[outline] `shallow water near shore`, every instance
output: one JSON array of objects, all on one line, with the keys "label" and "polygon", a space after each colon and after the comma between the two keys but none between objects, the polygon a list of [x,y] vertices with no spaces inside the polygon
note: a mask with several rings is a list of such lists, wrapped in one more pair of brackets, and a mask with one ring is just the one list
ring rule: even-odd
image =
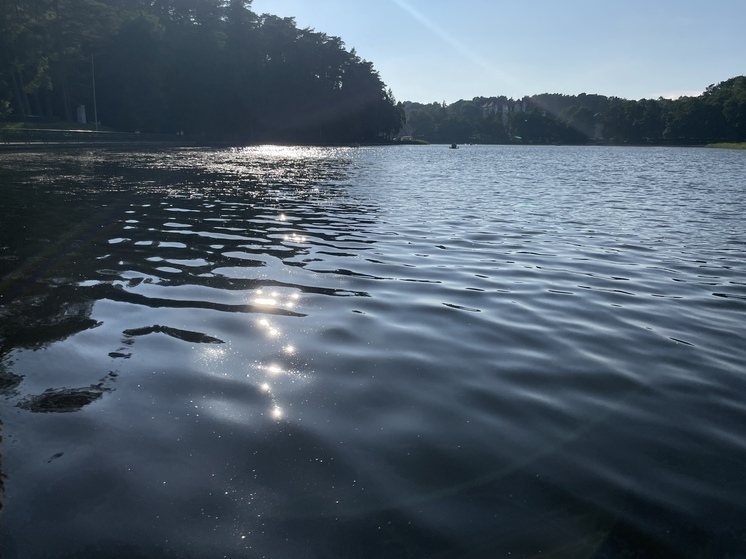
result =
[{"label": "shallow water near shore", "polygon": [[243,149],[73,152],[0,154],[0,362],[1,464],[6,475],[0,522],[1,557],[722,557],[746,554],[746,155],[740,151],[667,148],[448,146],[317,148],[262,146]]}]

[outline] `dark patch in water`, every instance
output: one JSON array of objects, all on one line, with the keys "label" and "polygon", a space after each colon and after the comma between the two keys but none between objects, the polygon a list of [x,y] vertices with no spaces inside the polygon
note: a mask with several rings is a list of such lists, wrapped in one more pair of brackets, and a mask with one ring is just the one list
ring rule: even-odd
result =
[{"label": "dark patch in water", "polygon": [[84,407],[99,399],[105,392],[109,392],[112,389],[106,388],[99,384],[81,388],[74,388],[48,389],[40,395],[31,396],[20,402],[16,405],[19,407],[35,413],[63,413],[79,411]]},{"label": "dark patch in water", "polygon": [[735,299],[746,300],[746,296],[742,296],[733,294],[722,293],[720,292],[716,292],[712,294],[714,296],[722,298],[728,298]]},{"label": "dark patch in water", "polygon": [[479,309],[473,308],[459,305],[455,304],[445,303],[443,303],[444,306],[455,309],[460,310],[462,310],[470,312],[477,312],[475,313],[483,312]]},{"label": "dark patch in water", "polygon": [[8,371],[3,369],[0,364],[0,394],[7,394],[11,393],[20,385],[23,380],[22,376],[14,374]]},{"label": "dark patch in water", "polygon": [[177,339],[194,343],[220,344],[225,343],[223,340],[197,332],[182,330],[166,326],[154,325],[155,326],[124,330],[123,334],[130,337],[147,335],[153,333],[163,333]]},{"label": "dark patch in water", "polygon": [[677,343],[685,344],[685,345],[689,346],[693,346],[695,345],[691,343],[684,340],[679,339],[674,337],[670,337],[671,340]]},{"label": "dark patch in water", "polygon": [[51,456],[47,462],[48,463],[50,463],[55,460],[62,457],[65,454],[62,452],[58,452]]},{"label": "dark patch in water", "polygon": [[301,317],[305,315],[285,309],[259,307],[252,305],[235,305],[223,304],[206,301],[186,301],[174,299],[153,298],[131,292],[108,285],[99,285],[87,289],[93,298],[106,299],[119,302],[141,305],[151,308],[169,308],[173,309],[184,308],[196,308],[241,313],[250,313],[255,312],[260,308],[263,314],[271,314]]}]

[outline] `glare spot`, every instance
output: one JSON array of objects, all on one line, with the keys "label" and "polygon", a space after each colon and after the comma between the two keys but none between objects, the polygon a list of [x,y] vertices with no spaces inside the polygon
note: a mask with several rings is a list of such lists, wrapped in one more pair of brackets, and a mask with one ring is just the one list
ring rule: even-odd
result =
[{"label": "glare spot", "polygon": [[278,419],[282,418],[283,414],[282,409],[278,407],[274,407],[276,408],[273,408],[271,414],[273,418]]},{"label": "glare spot", "polygon": [[202,355],[203,353],[204,358],[212,360],[221,358],[225,357],[227,352],[225,348],[221,347],[207,347],[202,350]]},{"label": "glare spot", "polygon": [[275,299],[269,298],[258,298],[254,300],[255,304],[259,305],[270,306],[274,306],[278,303]]},{"label": "glare spot", "polygon": [[269,383],[263,383],[261,386],[261,390],[266,393],[269,393],[271,390]]},{"label": "glare spot", "polygon": [[274,364],[267,367],[267,372],[271,375],[276,376],[274,375],[278,375],[283,372],[281,367],[275,364]]},{"label": "glare spot", "polygon": [[295,233],[292,234],[284,236],[284,240],[299,243],[305,243],[307,239],[307,237],[302,235],[299,235]]},{"label": "glare spot", "polygon": [[294,346],[290,345],[288,345],[284,347],[284,349],[285,353],[290,354],[296,353],[295,352],[296,350]]},{"label": "glare spot", "polygon": [[286,221],[287,218],[286,217],[284,213],[282,213],[281,215],[280,213],[279,220],[282,221]]}]

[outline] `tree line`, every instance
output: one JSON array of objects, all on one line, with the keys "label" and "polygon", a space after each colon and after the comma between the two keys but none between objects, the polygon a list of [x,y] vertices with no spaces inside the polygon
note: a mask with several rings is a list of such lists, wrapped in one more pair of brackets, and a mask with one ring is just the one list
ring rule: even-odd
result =
[{"label": "tree line", "polygon": [[371,142],[392,139],[404,122],[404,106],[396,101],[371,63],[362,59],[339,38],[308,28],[298,28],[294,19],[252,12],[250,0],[0,0],[0,119],[76,121],[76,107],[85,105],[88,120],[93,121],[94,109],[100,123],[124,131],[184,134],[231,141],[279,141],[316,143]]},{"label": "tree line", "polygon": [[616,97],[582,93],[578,95],[542,94],[515,100],[504,97],[476,97],[470,101],[462,100],[450,105],[443,103],[420,104],[408,102],[404,104],[407,121],[402,133],[414,138],[439,143],[545,143],[579,144],[594,143],[673,145],[697,145],[718,142],[746,142],[746,76],[738,76],[708,88],[698,97],[683,97],[676,100],[660,99],[628,100]]}]

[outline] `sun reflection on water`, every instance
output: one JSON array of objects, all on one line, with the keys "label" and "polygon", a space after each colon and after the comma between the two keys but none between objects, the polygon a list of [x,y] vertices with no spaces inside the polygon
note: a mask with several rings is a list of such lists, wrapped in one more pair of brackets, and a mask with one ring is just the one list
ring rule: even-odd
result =
[{"label": "sun reflection on water", "polygon": [[[264,316],[255,321],[255,327],[266,339],[270,347],[274,346],[277,340],[278,344],[266,360],[255,361],[246,375],[248,379],[255,378],[261,392],[270,398],[271,405],[268,416],[275,420],[287,419],[286,409],[278,403],[278,392],[288,388],[298,380],[307,378],[306,374],[297,368],[298,351],[296,345],[290,342],[283,333],[278,322],[281,318]],[[250,300],[261,309],[265,307],[269,309],[281,308],[288,309],[296,305],[300,299],[300,294],[296,291],[289,291],[282,288],[257,288],[250,296]]]},{"label": "sun reflection on water", "polygon": [[223,358],[226,356],[227,352],[226,348],[222,346],[213,346],[215,345],[204,348],[202,352],[205,359],[210,361]]},{"label": "sun reflection on water", "polygon": [[284,236],[284,240],[290,242],[299,243],[303,243],[307,242],[307,237],[304,235],[300,235],[296,233],[292,233],[294,234],[289,234]]},{"label": "sun reflection on water", "polygon": [[327,157],[330,150],[325,148],[296,146],[265,145],[259,146],[250,146],[242,149],[241,152],[246,155],[257,155],[264,158],[280,159],[285,160],[313,159]]},{"label": "sun reflection on water", "polygon": [[[308,380],[309,376],[299,365],[298,347],[288,339],[281,328],[280,322],[288,317],[265,315],[248,324],[249,329],[259,334],[260,339],[264,339],[264,343],[247,345],[226,343],[218,345],[203,345],[199,347],[196,361],[203,372],[213,377],[235,379],[236,361],[244,364],[240,367],[245,373],[245,380],[252,384],[267,401],[268,406],[262,415],[276,421],[289,419],[286,408],[279,403],[283,392],[288,390],[299,381]],[[298,304],[301,295],[295,290],[290,291],[286,288],[263,288],[256,289],[248,294],[248,298],[260,313],[265,307],[267,312],[280,308],[288,308]],[[246,421],[252,416],[251,405],[242,410],[239,403],[215,402],[208,406],[211,413],[232,421]],[[266,345],[264,359],[243,354],[245,350],[251,351],[262,350],[262,345]]]},{"label": "sun reflection on water", "polygon": [[275,364],[273,364],[266,367],[266,371],[267,371],[269,375],[274,376],[281,374],[283,371],[281,367]]}]

